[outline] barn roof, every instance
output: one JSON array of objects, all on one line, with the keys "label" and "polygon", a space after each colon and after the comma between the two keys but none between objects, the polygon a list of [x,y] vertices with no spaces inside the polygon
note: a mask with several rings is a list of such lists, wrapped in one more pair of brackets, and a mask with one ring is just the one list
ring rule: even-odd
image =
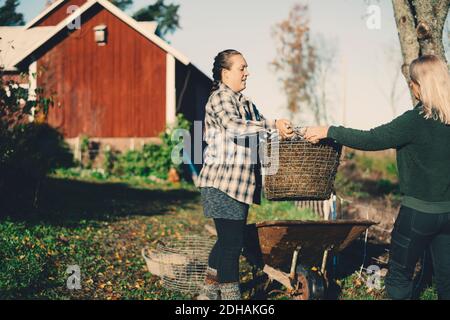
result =
[{"label": "barn roof", "polygon": [[0,27],[0,63],[6,71],[12,71],[16,70],[14,62],[17,58],[19,52],[24,52],[29,49],[29,48],[38,44],[50,34],[55,27],[51,26],[46,26],[44,27],[37,27],[27,30],[22,27]]},{"label": "barn roof", "polygon": [[67,0],[58,0],[54,2],[40,13],[40,14],[33,19],[24,26],[25,29],[29,29],[30,28],[48,14],[52,12],[54,10],[61,4]]},{"label": "barn roof", "polygon": [[[18,27],[13,30],[9,30],[10,34],[15,33],[14,38],[24,39],[31,38],[34,34],[38,35],[33,41],[23,40],[23,44],[20,51],[14,52],[8,63],[10,68],[13,68],[30,56],[43,45],[50,40],[71,23],[94,5],[99,4],[104,8],[149,40],[174,57],[185,65],[189,65],[190,61],[187,57],[178,51],[154,33],[155,28],[155,24],[143,23],[137,21],[126,14],[117,7],[106,0],[89,0],[77,10],[67,17],[57,25],[53,27],[31,27],[34,23],[53,10],[61,3],[66,0],[61,0],[56,2],[28,24],[24,27]],[[3,30],[10,27],[0,27],[0,30],[3,35]]]}]

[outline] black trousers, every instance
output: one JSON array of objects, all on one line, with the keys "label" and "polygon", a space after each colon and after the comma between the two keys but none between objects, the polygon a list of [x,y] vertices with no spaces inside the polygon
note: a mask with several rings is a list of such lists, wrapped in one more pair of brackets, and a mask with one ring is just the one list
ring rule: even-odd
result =
[{"label": "black trousers", "polygon": [[433,264],[434,276],[439,299],[450,300],[450,213],[438,214],[423,213],[411,208],[401,207],[400,211],[394,226],[392,234],[388,273],[385,282],[387,293],[391,299],[412,299],[414,288],[414,273],[417,262],[423,257],[423,253],[429,248]]},{"label": "black trousers", "polygon": [[226,283],[239,282],[239,260],[244,244],[244,235],[246,223],[246,220],[214,219],[218,238],[210,254],[208,263],[211,268],[217,269],[218,279],[220,283]]}]

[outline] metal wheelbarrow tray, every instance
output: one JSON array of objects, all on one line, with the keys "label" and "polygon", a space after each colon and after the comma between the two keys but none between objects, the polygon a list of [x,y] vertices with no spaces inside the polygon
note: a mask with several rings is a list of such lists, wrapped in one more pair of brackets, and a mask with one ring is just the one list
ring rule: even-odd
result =
[{"label": "metal wheelbarrow tray", "polygon": [[[246,242],[244,254],[249,262],[255,266],[261,267],[268,276],[270,281],[276,280],[285,286],[289,294],[295,299],[315,299],[323,297],[326,284],[323,276],[326,258],[329,252],[339,252],[345,248],[368,228],[376,223],[372,221],[358,220],[312,221],[304,221],[291,220],[287,221],[269,221],[247,225]],[[313,266],[322,272],[313,273],[309,271]]]}]

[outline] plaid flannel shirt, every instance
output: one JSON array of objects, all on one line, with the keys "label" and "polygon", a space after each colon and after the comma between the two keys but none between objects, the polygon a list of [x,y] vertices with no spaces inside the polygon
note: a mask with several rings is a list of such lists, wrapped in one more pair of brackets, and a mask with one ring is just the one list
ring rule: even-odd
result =
[{"label": "plaid flannel shirt", "polygon": [[207,145],[204,155],[204,164],[198,179],[198,187],[214,187],[224,192],[231,197],[241,202],[249,204],[255,203],[260,204],[262,186],[258,150],[259,134],[275,128],[275,120],[266,120],[251,101],[240,93],[235,92],[221,82],[219,89],[212,93],[206,105],[205,124],[205,138]]}]

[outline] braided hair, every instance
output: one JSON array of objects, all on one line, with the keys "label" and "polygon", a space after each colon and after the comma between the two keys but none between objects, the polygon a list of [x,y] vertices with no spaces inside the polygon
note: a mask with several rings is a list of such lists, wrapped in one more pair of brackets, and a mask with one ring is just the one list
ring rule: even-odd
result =
[{"label": "braided hair", "polygon": [[214,62],[213,71],[212,69],[213,75],[213,85],[211,91],[211,93],[219,88],[220,84],[222,80],[222,70],[225,69],[230,70],[231,67],[230,58],[235,55],[242,55],[239,51],[231,49],[229,49],[221,52],[215,57]]}]

